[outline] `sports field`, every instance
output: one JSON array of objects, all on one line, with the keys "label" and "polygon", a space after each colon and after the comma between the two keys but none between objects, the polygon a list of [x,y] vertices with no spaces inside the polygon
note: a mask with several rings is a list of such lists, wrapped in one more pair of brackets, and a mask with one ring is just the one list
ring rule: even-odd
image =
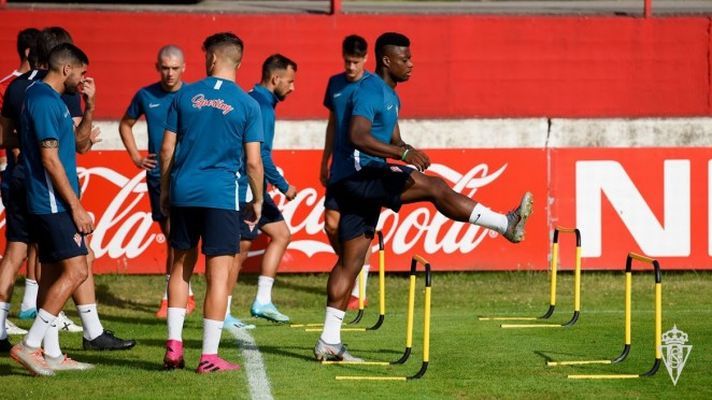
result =
[{"label": "sports field", "polygon": [[[61,333],[63,349],[76,359],[97,364],[95,371],[63,373],[51,378],[32,378],[6,356],[0,358],[1,399],[151,398],[408,399],[597,398],[712,399],[712,352],[712,273],[663,273],[663,332],[674,325],[688,334],[693,348],[676,387],[663,366],[652,378],[609,381],[574,381],[566,378],[571,373],[643,373],[653,364],[653,280],[648,272],[634,274],[632,352],[625,362],[613,366],[545,367],[545,360],[607,359],[617,356],[623,348],[624,277],[622,273],[583,273],[581,320],[572,328],[504,330],[495,321],[478,321],[477,315],[540,315],[548,305],[548,274],[527,272],[491,273],[435,273],[433,277],[430,368],[422,379],[405,382],[371,382],[335,381],[335,375],[413,375],[420,367],[422,344],[422,279],[418,283],[413,354],[405,366],[323,366],[313,360],[312,349],[319,334],[247,318],[258,326],[239,340],[224,331],[220,354],[243,365],[242,371],[203,376],[193,373],[201,347],[201,319],[198,311],[187,318],[184,335],[187,370],[171,372],[160,371],[166,332],[165,323],[152,317],[165,278],[157,276],[97,276],[97,289],[103,323],[122,337],[134,337],[139,344],[129,352],[92,353],[81,350],[81,334]],[[352,353],[370,360],[395,360],[403,353],[408,279],[406,275],[386,275],[387,300],[386,321],[379,330],[370,332],[343,332],[342,337]],[[326,275],[281,275],[274,292],[275,303],[296,322],[322,322]],[[572,274],[559,274],[558,309],[552,320],[564,323],[571,315]],[[246,318],[248,304],[254,295],[256,276],[245,276],[235,293],[232,313]],[[369,304],[362,324],[369,327],[377,318],[378,279],[369,278]],[[197,298],[202,296],[205,286],[201,276],[193,282]],[[22,289],[19,280],[13,304],[18,304]],[[250,334],[257,346],[246,346]],[[74,310],[67,308],[68,314],[77,320]],[[29,321],[20,321],[19,325],[29,328]]]}]

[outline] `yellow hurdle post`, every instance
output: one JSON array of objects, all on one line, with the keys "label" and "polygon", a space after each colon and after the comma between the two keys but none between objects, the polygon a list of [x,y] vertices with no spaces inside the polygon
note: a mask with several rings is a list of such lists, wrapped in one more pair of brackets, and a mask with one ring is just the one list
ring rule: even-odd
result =
[{"label": "yellow hurdle post", "polygon": [[[631,319],[632,309],[631,305],[632,301],[632,261],[635,260],[652,265],[654,271],[655,285],[655,329],[654,349],[655,357],[654,364],[648,371],[641,374],[622,374],[582,375],[569,375],[568,378],[573,379],[631,379],[655,375],[660,366],[662,359],[661,349],[662,321],[662,293],[661,270],[658,261],[649,257],[641,255],[632,252],[627,255],[625,274],[625,327],[625,342],[623,351],[619,356],[605,363],[612,364],[619,363],[625,360],[629,354],[631,349]],[[604,360],[594,360],[596,361],[560,362],[555,364],[547,363],[547,365],[574,365],[588,363],[603,363]]]}]

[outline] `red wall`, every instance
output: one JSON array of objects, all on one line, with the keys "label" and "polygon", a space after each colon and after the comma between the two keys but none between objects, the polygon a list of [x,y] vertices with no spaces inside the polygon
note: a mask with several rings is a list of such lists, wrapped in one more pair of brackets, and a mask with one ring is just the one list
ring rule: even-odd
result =
[{"label": "red wall", "polygon": [[152,66],[156,51],[162,44],[175,43],[185,48],[188,63],[187,80],[194,80],[203,76],[200,42],[208,34],[225,30],[234,31],[246,41],[246,55],[238,79],[243,86],[249,87],[258,79],[260,62],[269,54],[279,51],[299,62],[297,89],[292,100],[280,106],[280,118],[321,118],[326,115],[321,103],[327,77],[340,70],[340,42],[346,34],[359,33],[373,43],[378,34],[387,30],[399,30],[412,38],[415,68],[412,80],[398,89],[404,103],[403,117],[589,117],[682,116],[709,115],[711,110],[710,71],[710,17],[671,18],[587,17],[437,16],[363,15],[328,16],[316,15],[246,15],[33,11],[3,10],[0,14],[0,73],[9,72],[17,63],[14,47],[15,35],[19,29],[29,26],[63,25],[91,58],[90,71],[98,80],[98,117],[119,118],[136,89],[157,79]]}]

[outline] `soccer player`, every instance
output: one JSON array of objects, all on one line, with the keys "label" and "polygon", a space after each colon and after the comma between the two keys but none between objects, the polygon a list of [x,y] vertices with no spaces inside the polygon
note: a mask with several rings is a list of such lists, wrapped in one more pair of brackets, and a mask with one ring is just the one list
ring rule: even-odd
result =
[{"label": "soccer player", "polygon": [[263,168],[260,153],[260,143],[263,137],[259,105],[235,83],[237,69],[240,65],[243,52],[243,41],[231,32],[210,35],[203,43],[207,78],[187,86],[177,94],[168,112],[160,156],[161,174],[161,207],[165,214],[170,209],[170,242],[175,254],[168,289],[168,305],[167,316],[168,334],[163,369],[184,368],[182,331],[186,310],[188,287],[194,265],[188,258],[202,238],[202,252],[206,258],[206,275],[207,287],[204,308],[202,353],[196,372],[207,373],[234,370],[240,367],[221,358],[217,355],[231,284],[229,277],[231,267],[238,252],[240,239],[238,182],[243,156],[249,181],[254,197],[252,204],[255,222],[260,219],[263,200]]},{"label": "soccer player", "polygon": [[[324,202],[325,214],[325,230],[330,243],[338,257],[340,253],[338,241],[338,228],[340,217],[338,206],[332,193],[328,190],[329,176],[329,162],[334,147],[343,148],[341,144],[335,147],[334,140],[342,140],[346,137],[335,137],[335,132],[338,128],[342,133],[348,129],[350,99],[359,81],[371,74],[364,68],[367,60],[367,43],[365,39],[357,35],[349,35],[342,41],[342,55],[344,63],[344,72],[338,74],[331,77],[328,82],[323,104],[329,111],[329,118],[326,130],[324,150],[322,156],[320,174],[320,183],[327,188]],[[347,309],[351,310],[359,308],[359,290],[360,280],[357,278],[348,303]],[[364,287],[370,268],[370,252],[367,251],[361,273],[365,274]]]},{"label": "soccer player", "polygon": [[[0,300],[10,298],[15,276],[28,252],[28,244],[31,256],[36,241],[31,237],[31,218],[27,207],[26,190],[26,166],[21,162],[12,171],[10,185],[10,207],[6,209],[8,245],[5,256],[0,264]],[[93,277],[90,267],[88,277],[72,295],[84,328],[75,324],[61,311],[55,324],[57,329],[73,332],[83,332],[83,349],[110,350],[129,349],[135,345],[135,341],[117,338],[111,331],[104,330],[96,309],[96,298]],[[8,133],[23,129],[23,122],[20,117],[27,86],[46,77],[50,51],[61,43],[71,43],[71,37],[67,31],[59,27],[51,27],[42,30],[30,59],[36,63],[32,70],[13,81],[6,92],[2,113],[6,118]],[[82,112],[80,95],[74,90],[65,92],[61,97],[73,121],[76,139],[75,150],[81,153],[89,151],[93,143],[98,142],[97,131],[92,129],[93,103],[86,102],[86,111]],[[88,78],[82,84],[84,96],[93,98],[95,87],[92,79]],[[19,147],[17,134],[10,135],[5,143],[10,149]],[[93,259],[93,253],[89,250],[88,262],[90,266]],[[55,331],[53,326],[47,334],[53,336]]]},{"label": "soccer player", "polygon": [[[317,360],[332,359],[354,361],[363,361],[351,355],[341,342],[340,332],[349,294],[374,234],[381,208],[385,206],[397,212],[403,203],[430,202],[444,215],[453,220],[475,224],[496,231],[515,244],[524,238],[526,220],[532,211],[533,201],[531,193],[525,193],[518,207],[506,214],[500,214],[451,189],[442,179],[423,174],[431,163],[427,155],[407,144],[401,138],[397,122],[401,102],[395,91],[397,84],[409,80],[413,66],[409,39],[402,34],[390,32],[380,35],[375,44],[376,65],[375,74],[361,80],[353,94],[348,131],[336,131],[336,137],[343,135],[339,146],[334,149],[330,189],[334,193],[341,215],[338,234],[341,247],[341,255],[329,278],[327,286],[328,300],[325,315],[324,329],[314,348],[314,355]],[[401,160],[415,168],[387,163],[386,158]]]},{"label": "soccer player", "polygon": [[[35,28],[26,28],[18,33],[16,44],[18,54],[20,61],[18,68],[0,80],[0,107],[1,109],[4,94],[9,84],[17,77],[29,71],[30,67],[28,59],[30,51],[35,45],[39,31]],[[28,265],[25,283],[25,289],[19,315],[20,319],[34,319],[33,310],[36,314],[36,299],[38,286],[35,273],[36,269],[36,262]],[[10,298],[5,299],[0,295],[0,343],[0,351],[9,352],[10,345],[7,339],[7,334],[24,334],[28,332],[18,327],[6,318],[10,308]],[[10,170],[7,171],[8,161],[4,147],[0,152],[0,165],[2,180],[0,191],[5,208],[12,207],[9,203],[9,188],[10,174],[15,163],[15,155],[11,154]],[[3,127],[8,123],[4,121],[0,121],[0,140],[3,136]],[[0,120],[5,118],[0,116]],[[12,278],[14,284],[14,274]]]},{"label": "soccer player", "polygon": [[[133,163],[137,167],[146,171],[146,183],[151,207],[152,219],[158,223],[165,238],[169,237],[169,224],[167,216],[163,215],[160,209],[160,168],[158,164],[157,155],[160,150],[164,131],[164,124],[171,102],[184,85],[181,78],[185,68],[184,54],[179,47],[172,45],[166,45],[159,50],[155,66],[160,76],[159,82],[154,83],[139,90],[134,96],[126,112],[120,121],[119,130],[122,141]],[[145,116],[148,132],[148,154],[144,157],[138,150],[132,128],[141,115]],[[172,263],[172,250],[167,241],[166,276],[166,287],[156,316],[165,320],[167,313],[167,284],[170,277],[170,267]],[[189,294],[186,313],[191,313],[195,307],[194,297],[189,284]],[[193,258],[198,256],[194,253]]]},{"label": "soccer player", "polygon": [[[248,94],[258,102],[261,111],[264,139],[261,149],[265,180],[265,192],[267,182],[275,186],[290,200],[294,199],[297,192],[295,187],[289,184],[274,163],[271,155],[275,131],[275,109],[278,102],[282,101],[293,91],[297,67],[295,62],[280,54],[270,55],[263,63],[261,82],[255,85]],[[250,309],[250,315],[279,323],[289,323],[289,317],[279,312],[272,302],[271,294],[278,267],[290,241],[291,234],[282,214],[270,196],[263,192],[262,216],[255,226],[271,239],[262,258],[261,273],[258,279],[258,291]],[[242,216],[241,229],[240,253],[231,272],[231,282],[236,282],[240,267],[246,259],[252,243],[258,234],[258,229],[253,229],[246,223],[247,179],[243,172],[240,181],[240,207]],[[224,328],[229,329],[237,328],[252,329],[254,325],[244,323],[230,314],[231,296],[229,296]],[[234,283],[230,291],[234,288]]]},{"label": "soccer player", "polygon": [[[58,328],[52,326],[68,298],[88,278],[87,249],[84,237],[93,231],[92,219],[79,200],[79,184],[76,172],[76,139],[71,115],[61,98],[61,94],[81,91],[87,103],[87,110],[89,114],[94,106],[94,92],[91,84],[87,85],[86,71],[89,62],[87,56],[77,47],[66,42],[55,47],[49,54],[49,71],[42,81],[37,81],[28,87],[23,105],[21,131],[23,163],[27,174],[27,199],[33,235],[38,242],[39,258],[43,268],[38,297],[39,310],[32,326],[22,342],[14,346],[9,355],[34,375],[54,376],[54,370],[89,370],[93,365],[75,361],[62,354],[54,355],[51,351],[59,347],[58,334],[55,338],[58,343],[51,343],[47,332]],[[44,343],[44,356],[40,346]]]}]

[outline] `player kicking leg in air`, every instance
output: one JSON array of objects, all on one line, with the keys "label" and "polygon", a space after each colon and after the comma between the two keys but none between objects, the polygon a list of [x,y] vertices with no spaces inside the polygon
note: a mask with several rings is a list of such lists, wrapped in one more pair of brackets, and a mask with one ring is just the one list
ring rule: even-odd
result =
[{"label": "player kicking leg in air", "polygon": [[161,206],[165,213],[170,208],[170,242],[175,254],[169,283],[167,319],[168,337],[164,359],[164,369],[184,368],[182,333],[188,295],[188,288],[194,265],[189,259],[200,238],[205,256],[207,289],[204,305],[202,354],[196,372],[207,373],[235,370],[240,367],[219,357],[218,349],[224,321],[230,287],[229,274],[238,250],[239,236],[238,178],[244,154],[247,173],[254,196],[254,213],[257,221],[261,214],[263,186],[263,169],[259,146],[263,138],[259,105],[235,83],[237,69],[242,59],[243,42],[233,33],[217,33],[204,40],[207,78],[186,87],[177,94],[168,112],[161,152]]},{"label": "player kicking leg in air", "polygon": [[[467,222],[497,231],[514,244],[524,239],[526,221],[532,211],[533,201],[531,193],[525,193],[518,207],[506,214],[498,213],[453,190],[441,179],[423,174],[430,164],[428,155],[402,142],[397,122],[400,102],[395,90],[396,85],[409,79],[413,65],[411,60],[410,41],[402,34],[390,32],[380,36],[375,44],[376,74],[360,81],[352,101],[352,115],[348,132],[348,140],[343,140],[344,150],[334,150],[334,162],[341,166],[333,168],[331,188],[334,192],[341,214],[339,237],[342,253],[328,280],[327,289],[328,297],[323,331],[314,348],[314,355],[317,360],[329,359],[363,361],[348,352],[341,342],[340,332],[349,294],[371,243],[382,206],[388,207],[397,212],[404,203],[431,202],[440,213],[455,221]],[[386,163],[385,158],[401,160],[415,168]],[[346,153],[345,159],[337,158]]]}]

